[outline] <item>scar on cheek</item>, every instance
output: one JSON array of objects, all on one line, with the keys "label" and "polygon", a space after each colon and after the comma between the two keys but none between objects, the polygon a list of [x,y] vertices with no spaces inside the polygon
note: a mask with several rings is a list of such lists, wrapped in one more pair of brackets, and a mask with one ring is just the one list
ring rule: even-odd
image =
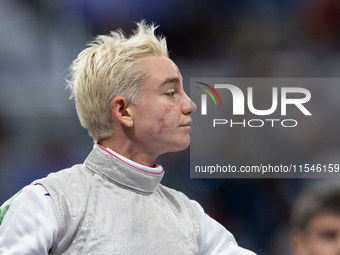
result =
[{"label": "scar on cheek", "polygon": [[157,118],[158,123],[160,124],[160,128],[157,134],[161,134],[164,130],[164,129],[168,128],[167,127],[165,123],[165,119],[163,118]]}]

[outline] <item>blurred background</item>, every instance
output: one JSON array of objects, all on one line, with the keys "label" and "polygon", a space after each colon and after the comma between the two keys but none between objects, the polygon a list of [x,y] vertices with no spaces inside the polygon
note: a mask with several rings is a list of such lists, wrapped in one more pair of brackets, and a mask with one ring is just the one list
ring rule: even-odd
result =
[{"label": "blurred background", "polygon": [[[340,2],[336,0],[150,0],[63,0],[53,1],[31,0],[1,0],[0,5],[0,205],[24,186],[52,172],[83,162],[93,145],[92,140],[79,123],[73,102],[69,100],[69,93],[65,88],[68,65],[94,36],[121,28],[127,33],[136,28],[134,23],[143,19],[160,25],[157,32],[167,37],[170,56],[179,67],[184,78],[185,89],[189,94],[189,80],[194,77],[288,77],[337,77],[340,69]],[[289,207],[299,191],[316,180],[298,179],[220,179],[194,180],[189,178],[189,149],[182,152],[160,156],[159,160],[166,172],[162,183],[181,191],[202,204],[208,214],[217,220],[234,234],[239,244],[260,254],[269,255],[290,254],[287,238],[289,227]],[[272,137],[252,137],[240,144],[235,136],[230,144],[235,147],[231,156],[243,157],[246,166],[247,155],[261,146],[282,146],[282,158],[289,161],[291,156],[290,149],[298,146],[312,158],[319,158],[329,163],[338,158],[340,150],[339,119],[338,94],[321,86],[311,94],[323,98],[326,111],[322,120],[332,124],[327,131],[312,125],[306,136],[296,136],[288,138],[286,144],[271,143]]]}]

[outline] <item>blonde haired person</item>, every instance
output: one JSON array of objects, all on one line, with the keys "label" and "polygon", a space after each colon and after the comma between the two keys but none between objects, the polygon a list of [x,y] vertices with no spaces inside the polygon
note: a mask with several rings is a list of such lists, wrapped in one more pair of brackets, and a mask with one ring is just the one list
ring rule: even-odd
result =
[{"label": "blonde haired person", "polygon": [[113,135],[112,123],[113,117],[111,112],[110,103],[115,96],[121,96],[137,105],[141,100],[141,85],[147,80],[147,70],[140,61],[146,56],[163,56],[168,57],[168,52],[165,38],[157,38],[154,34],[155,26],[146,26],[144,22],[137,23],[138,28],[131,37],[127,39],[122,31],[111,32],[110,36],[102,35],[98,36],[86,49],[81,52],[71,66],[71,78],[68,82],[72,95],[75,99],[78,116],[83,127],[85,127],[96,142],[109,138]]},{"label": "blonde haired person", "polygon": [[191,117],[196,108],[184,91],[180,72],[177,67],[168,57],[167,48],[165,39],[154,35],[155,26],[140,22],[136,31],[127,39],[122,32],[112,32],[110,36],[99,36],[82,52],[78,56],[71,66],[71,75],[69,86],[75,99],[77,112],[82,125],[86,128],[96,144],[84,163],[49,175],[45,178],[35,181],[5,203],[0,210],[0,254],[101,254],[143,254],[147,255],[172,254],[212,254],[247,255],[255,254],[238,246],[232,234],[206,214],[198,203],[188,199],[184,194],[159,184],[165,171],[155,160],[158,155],[168,152],[183,150],[189,145]]}]

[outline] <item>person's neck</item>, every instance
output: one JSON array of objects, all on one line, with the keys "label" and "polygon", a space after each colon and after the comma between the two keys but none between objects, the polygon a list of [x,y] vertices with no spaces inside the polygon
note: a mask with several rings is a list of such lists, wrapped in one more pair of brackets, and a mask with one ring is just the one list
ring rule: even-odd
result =
[{"label": "person's neck", "polygon": [[101,146],[105,148],[109,148],[122,156],[142,165],[150,167],[153,167],[156,159],[156,156],[150,156],[147,151],[131,141],[132,140],[126,139],[125,138],[123,142],[122,140],[124,139],[119,139],[109,138],[98,142]]}]

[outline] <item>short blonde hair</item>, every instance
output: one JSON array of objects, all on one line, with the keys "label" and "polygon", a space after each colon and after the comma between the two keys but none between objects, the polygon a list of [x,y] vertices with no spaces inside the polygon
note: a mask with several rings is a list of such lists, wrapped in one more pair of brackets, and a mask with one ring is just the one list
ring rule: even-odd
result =
[{"label": "short blonde hair", "polygon": [[154,32],[156,28],[154,24],[148,25],[143,21],[137,23],[138,28],[129,37],[125,37],[124,33],[120,30],[111,32],[110,35],[102,35],[98,36],[89,44],[87,48],[80,53],[70,66],[70,78],[67,82],[71,92],[71,98],[74,98],[77,112],[81,125],[88,130],[89,135],[93,138],[95,142],[111,137],[113,135],[112,116],[110,107],[110,103],[115,96],[122,96],[133,103],[137,104],[141,98],[140,86],[144,83],[147,77],[146,70],[136,62],[142,57],[149,55],[163,55],[168,57],[168,52],[165,38],[155,36]]}]

